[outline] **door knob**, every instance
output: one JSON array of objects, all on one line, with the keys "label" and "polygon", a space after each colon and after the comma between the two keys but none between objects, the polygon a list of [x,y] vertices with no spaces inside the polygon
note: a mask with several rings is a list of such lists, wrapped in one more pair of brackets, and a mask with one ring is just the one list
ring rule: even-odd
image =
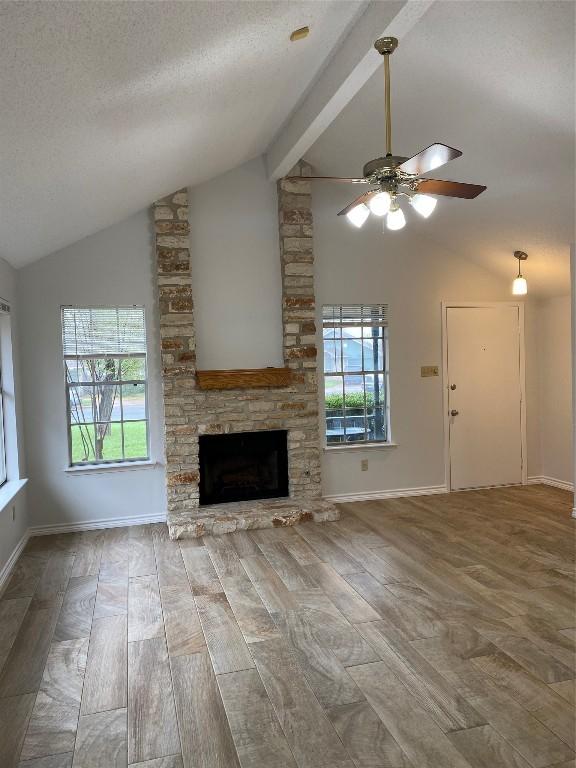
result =
[{"label": "door knob", "polygon": [[453,416],[453,417],[458,415],[459,413],[459,411],[455,409],[453,409],[450,411],[450,415]]}]

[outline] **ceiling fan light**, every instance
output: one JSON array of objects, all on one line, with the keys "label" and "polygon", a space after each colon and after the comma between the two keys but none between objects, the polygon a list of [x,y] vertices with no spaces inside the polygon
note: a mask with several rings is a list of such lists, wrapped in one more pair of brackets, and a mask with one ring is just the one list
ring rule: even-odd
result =
[{"label": "ceiling fan light", "polygon": [[435,208],[437,203],[437,199],[425,194],[415,194],[410,199],[411,205],[419,214],[425,218],[427,218],[431,215]]},{"label": "ceiling fan light", "polygon": [[512,294],[517,296],[526,295],[528,291],[526,278],[519,276],[514,279],[512,289]]},{"label": "ceiling fan light", "polygon": [[388,230],[400,230],[405,226],[406,222],[405,216],[401,208],[396,204],[391,207],[387,217],[386,221]]},{"label": "ceiling fan light", "polygon": [[377,216],[383,216],[387,214],[390,208],[391,202],[391,195],[385,191],[381,191],[369,200],[368,206],[373,214]]},{"label": "ceiling fan light", "polygon": [[368,208],[364,203],[360,203],[360,204],[351,209],[346,215],[347,218],[355,227],[360,228],[362,227],[368,217],[370,212]]}]

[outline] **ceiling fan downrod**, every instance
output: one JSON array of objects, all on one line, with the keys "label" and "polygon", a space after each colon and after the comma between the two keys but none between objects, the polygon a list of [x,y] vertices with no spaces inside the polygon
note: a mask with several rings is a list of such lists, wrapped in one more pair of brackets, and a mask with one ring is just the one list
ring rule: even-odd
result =
[{"label": "ceiling fan downrod", "polygon": [[397,38],[391,37],[378,38],[374,44],[375,49],[384,57],[384,73],[385,95],[385,107],[386,117],[385,121],[386,129],[386,156],[392,156],[391,139],[391,98],[390,75],[390,56],[398,46],[398,42]]}]

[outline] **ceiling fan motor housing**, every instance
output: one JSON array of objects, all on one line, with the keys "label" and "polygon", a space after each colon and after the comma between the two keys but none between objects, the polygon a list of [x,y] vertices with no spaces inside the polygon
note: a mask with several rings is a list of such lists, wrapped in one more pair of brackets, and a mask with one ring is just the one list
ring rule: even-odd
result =
[{"label": "ceiling fan motor housing", "polygon": [[375,158],[364,165],[363,174],[366,179],[377,181],[383,179],[396,177],[395,168],[409,158],[391,155],[383,157]]}]

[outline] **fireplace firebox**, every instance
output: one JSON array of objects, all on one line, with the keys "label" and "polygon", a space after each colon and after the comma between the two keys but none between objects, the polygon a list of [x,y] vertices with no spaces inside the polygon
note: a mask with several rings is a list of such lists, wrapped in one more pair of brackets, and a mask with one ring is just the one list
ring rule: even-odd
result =
[{"label": "fireplace firebox", "polygon": [[214,435],[204,435],[199,437],[200,483],[199,482],[200,505],[208,505],[289,496],[288,475],[287,430],[270,430]]}]

